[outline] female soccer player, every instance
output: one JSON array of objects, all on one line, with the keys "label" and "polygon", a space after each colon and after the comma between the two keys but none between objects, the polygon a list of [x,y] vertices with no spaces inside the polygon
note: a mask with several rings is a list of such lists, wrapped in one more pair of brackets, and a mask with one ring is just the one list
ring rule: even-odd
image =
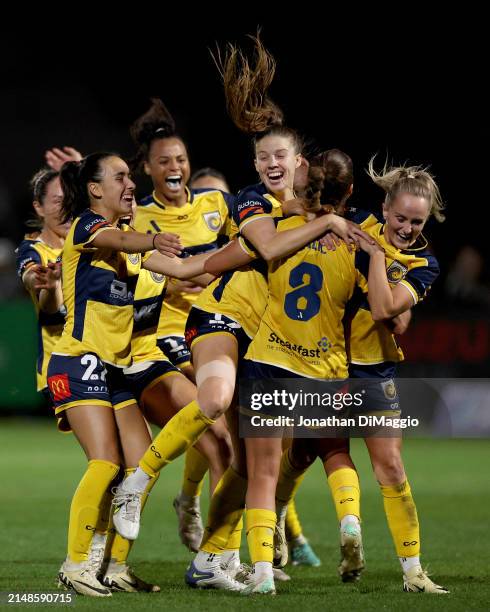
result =
[{"label": "female soccer player", "polygon": [[[132,329],[134,289],[141,265],[154,272],[184,278],[196,277],[203,272],[204,255],[185,260],[165,256],[155,250],[165,251],[168,243],[164,236],[122,231],[116,227],[118,218],[130,214],[134,188],[127,164],[117,155],[110,153],[95,153],[78,162],[70,162],[64,165],[60,175],[63,194],[63,220],[74,219],[63,249],[62,287],[67,314],[63,333],[54,350],[48,368],[48,384],[56,414],[63,415],[85,451],[89,464],[72,500],[68,538],[68,555],[60,570],[60,581],[81,593],[93,596],[110,596],[112,592],[97,580],[97,569],[89,559],[89,551],[105,496],[122,463],[128,468],[134,467],[151,440],[144,420],[132,395],[127,391],[121,368],[129,364],[131,358],[130,343]],[[124,505],[126,513],[131,512],[131,499],[118,497],[115,510]]]},{"label": "female soccer player", "polygon": [[36,310],[38,321],[38,357],[36,370],[37,378],[37,389],[49,400],[46,376],[47,366],[54,346],[61,335],[65,319],[65,311],[61,286],[61,269],[58,261],[65,239],[70,227],[70,222],[63,223],[61,217],[62,194],[58,171],[43,169],[36,173],[31,181],[33,196],[33,205],[38,221],[36,225],[38,231],[25,237],[17,251],[17,266],[18,274],[32,299]]}]

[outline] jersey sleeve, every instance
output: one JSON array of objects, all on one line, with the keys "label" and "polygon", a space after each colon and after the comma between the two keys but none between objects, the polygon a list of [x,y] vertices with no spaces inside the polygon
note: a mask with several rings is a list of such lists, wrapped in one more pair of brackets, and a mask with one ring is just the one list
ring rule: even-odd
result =
[{"label": "jersey sleeve", "polygon": [[23,241],[17,249],[17,259],[16,261],[17,273],[20,279],[22,279],[25,272],[34,265],[42,264],[42,258],[31,241]]},{"label": "jersey sleeve", "polygon": [[242,230],[244,226],[253,220],[269,216],[272,210],[272,206],[270,202],[261,195],[255,191],[247,190],[238,196],[233,211],[233,219],[239,230]]},{"label": "jersey sleeve", "polygon": [[407,289],[411,294],[415,305],[416,304],[424,299],[440,272],[440,269],[437,261],[433,256],[429,255],[426,260],[427,261],[426,265],[422,265],[412,268],[407,274],[404,279],[400,281],[400,284],[407,288]]},{"label": "jersey sleeve", "polygon": [[96,248],[91,246],[91,243],[100,232],[110,229],[115,229],[104,217],[91,212],[83,215],[78,219],[73,236],[73,245],[76,250],[90,250]]}]

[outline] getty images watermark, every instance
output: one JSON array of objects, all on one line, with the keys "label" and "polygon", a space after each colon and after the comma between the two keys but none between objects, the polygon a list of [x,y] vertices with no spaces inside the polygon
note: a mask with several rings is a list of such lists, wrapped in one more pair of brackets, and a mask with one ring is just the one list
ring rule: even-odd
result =
[{"label": "getty images watermark", "polygon": [[[423,437],[490,437],[490,381],[486,379],[430,379],[355,378],[339,381],[322,381],[307,379],[240,379],[239,411],[240,435],[244,437],[274,437],[278,436],[297,437],[398,437],[402,436]],[[475,401],[470,406],[466,400],[470,393]]]}]

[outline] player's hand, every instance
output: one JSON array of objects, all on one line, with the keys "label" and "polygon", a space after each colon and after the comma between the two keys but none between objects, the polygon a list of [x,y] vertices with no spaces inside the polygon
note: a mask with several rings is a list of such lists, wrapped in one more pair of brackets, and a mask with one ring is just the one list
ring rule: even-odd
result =
[{"label": "player's hand", "polygon": [[51,291],[55,290],[61,279],[61,262],[51,262],[46,266],[38,265],[34,271],[35,276],[34,279],[34,288],[38,291],[44,290]]},{"label": "player's hand", "polygon": [[324,246],[328,249],[326,250],[335,251],[338,246],[340,246],[344,241],[335,234],[331,232],[327,232],[324,236],[320,238],[319,242]]},{"label": "player's hand", "polygon": [[154,245],[157,250],[164,255],[168,257],[173,257],[181,254],[183,248],[178,235],[171,233],[166,232],[162,232],[155,235],[154,241]]},{"label": "player's hand", "polygon": [[185,280],[171,279],[168,288],[171,291],[167,292],[171,294],[176,293],[187,293],[196,294],[200,293],[204,289],[200,285],[196,285],[196,284],[189,280]]},{"label": "player's hand", "polygon": [[55,147],[46,151],[45,154],[45,159],[48,166],[54,170],[59,172],[62,168],[63,164],[69,161],[80,161],[83,157],[79,151],[71,147],[65,146],[61,149]]},{"label": "player's hand", "polygon": [[331,230],[337,237],[342,239],[350,247],[360,247],[360,239],[364,240],[367,244],[376,244],[374,240],[367,234],[356,224],[332,213],[331,218],[331,223],[332,225]]},{"label": "player's hand", "polygon": [[364,236],[358,236],[358,244],[360,249],[367,253],[371,256],[375,253],[380,252],[384,254],[384,250],[378,243],[368,236],[368,239],[365,239]]}]

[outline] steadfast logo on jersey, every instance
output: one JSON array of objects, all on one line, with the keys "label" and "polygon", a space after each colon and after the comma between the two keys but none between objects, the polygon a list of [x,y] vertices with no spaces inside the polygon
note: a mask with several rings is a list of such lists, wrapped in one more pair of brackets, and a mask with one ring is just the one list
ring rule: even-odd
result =
[{"label": "steadfast logo on jersey", "polygon": [[71,392],[68,378],[68,374],[59,374],[48,378],[48,385],[51,391],[53,398],[55,402],[71,397]]},{"label": "steadfast logo on jersey", "polygon": [[408,268],[399,262],[395,260],[387,269],[387,275],[389,283],[395,284],[401,281],[405,277],[408,272]]},{"label": "steadfast logo on jersey", "polygon": [[269,342],[277,344],[293,352],[295,352],[302,357],[312,357],[320,358],[320,348],[311,348],[305,347],[301,345],[296,344],[292,344],[288,341],[284,340],[278,336],[275,332],[271,332],[268,339]]},{"label": "steadfast logo on jersey", "polygon": [[214,232],[218,232],[222,225],[222,223],[219,211],[210,211],[212,212],[203,213],[203,218],[207,226],[210,230]]}]

